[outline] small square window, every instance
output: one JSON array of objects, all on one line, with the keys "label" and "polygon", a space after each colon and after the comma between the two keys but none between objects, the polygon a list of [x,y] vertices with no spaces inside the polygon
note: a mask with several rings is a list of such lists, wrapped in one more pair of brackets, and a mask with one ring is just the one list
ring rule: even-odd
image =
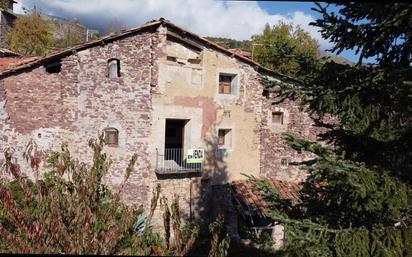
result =
[{"label": "small square window", "polygon": [[107,145],[112,146],[118,146],[118,137],[119,133],[117,129],[113,128],[109,128],[105,129],[105,141]]},{"label": "small square window", "polygon": [[289,159],[287,158],[282,158],[281,161],[281,167],[288,167],[289,163]]},{"label": "small square window", "polygon": [[177,57],[172,56],[168,56],[166,57],[168,61],[175,62],[177,62]]},{"label": "small square window", "polygon": [[229,148],[233,147],[232,146],[232,130],[230,129],[219,129],[218,132],[218,138],[217,142],[220,147]]},{"label": "small square window", "polygon": [[283,112],[272,112],[272,123],[277,124],[283,124],[284,122],[284,116]]},{"label": "small square window", "polygon": [[234,81],[235,75],[219,74],[219,94],[232,94],[234,91]]}]

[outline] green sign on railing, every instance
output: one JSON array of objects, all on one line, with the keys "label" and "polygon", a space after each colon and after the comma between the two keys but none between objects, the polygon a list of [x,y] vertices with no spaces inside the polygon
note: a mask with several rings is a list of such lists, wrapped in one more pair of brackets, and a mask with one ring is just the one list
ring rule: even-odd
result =
[{"label": "green sign on railing", "polygon": [[203,163],[204,161],[204,149],[188,149],[186,158],[186,162],[189,163]]}]

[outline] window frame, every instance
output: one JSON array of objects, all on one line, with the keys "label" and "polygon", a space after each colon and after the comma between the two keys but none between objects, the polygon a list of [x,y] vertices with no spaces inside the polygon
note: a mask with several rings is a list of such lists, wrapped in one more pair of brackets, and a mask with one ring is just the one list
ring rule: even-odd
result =
[{"label": "window frame", "polygon": [[[272,111],[271,114],[271,123],[277,125],[284,125],[285,113],[282,111]],[[280,120],[279,122],[275,122],[274,116],[278,114],[280,114]]]},{"label": "window frame", "polygon": [[[110,79],[115,79],[121,77],[121,73],[120,60],[116,58],[112,58],[107,61],[107,77]],[[111,74],[111,66],[115,64],[116,66],[116,70],[117,68],[116,75],[118,76],[112,77]]]},{"label": "window frame", "polygon": [[[115,128],[111,127],[110,128],[106,128],[104,131],[104,137],[106,144],[107,145],[113,147],[118,147],[119,145],[119,130]],[[109,139],[110,139],[110,134],[114,134],[115,138],[114,143],[111,143]]]},{"label": "window frame", "polygon": [[[290,158],[288,157],[281,157],[280,162],[280,167],[285,169],[289,167],[290,162]],[[283,161],[286,161],[286,163],[284,166]]]},{"label": "window frame", "polygon": [[[232,73],[223,72],[219,72],[217,80],[218,84],[218,88],[217,89],[218,95],[227,96],[232,96],[237,95],[238,74]],[[230,78],[230,82],[223,79],[221,81],[221,78],[225,78],[223,77]],[[229,90],[226,89],[229,88]]]},{"label": "window frame", "polygon": [[[231,128],[218,128],[217,133],[217,145],[219,148],[220,149],[225,149],[229,150],[233,149],[233,129]],[[221,141],[221,137],[223,139],[223,141]],[[222,137],[220,136],[224,136]],[[224,134],[221,134],[222,133]]]}]

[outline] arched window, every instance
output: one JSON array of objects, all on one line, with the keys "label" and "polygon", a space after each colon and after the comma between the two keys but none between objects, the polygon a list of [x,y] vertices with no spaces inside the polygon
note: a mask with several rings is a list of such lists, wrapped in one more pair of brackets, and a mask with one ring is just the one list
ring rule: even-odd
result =
[{"label": "arched window", "polygon": [[113,59],[108,60],[108,77],[111,78],[116,78],[120,77],[120,61],[121,60],[112,58]]},{"label": "arched window", "polygon": [[119,136],[119,131],[117,129],[113,128],[107,128],[104,130],[105,134],[105,140],[107,145],[112,146],[118,146]]}]

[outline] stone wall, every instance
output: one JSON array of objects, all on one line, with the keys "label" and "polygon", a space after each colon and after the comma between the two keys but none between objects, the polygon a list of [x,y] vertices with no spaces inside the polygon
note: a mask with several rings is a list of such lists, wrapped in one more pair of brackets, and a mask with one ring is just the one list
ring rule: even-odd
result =
[{"label": "stone wall", "polygon": [[7,33],[11,31],[13,24],[16,18],[15,16],[6,12],[0,10],[0,48],[8,48],[7,37]]},{"label": "stone wall", "polygon": [[[139,156],[135,170],[124,189],[123,199],[127,202],[141,204],[148,209],[152,191],[158,183],[162,185],[162,195],[168,196],[170,204],[175,195],[179,197],[183,213],[187,217],[203,217],[210,212],[207,205],[212,202],[218,206],[220,197],[226,197],[221,207],[228,207],[227,196],[219,196],[218,189],[211,190],[212,185],[223,185],[232,181],[245,178],[242,173],[257,176],[274,176],[278,179],[299,181],[305,178],[304,173],[291,165],[281,166],[281,158],[287,158],[290,162],[302,160],[310,156],[298,153],[286,145],[282,138],[281,132],[292,132],[309,139],[316,139],[316,131],[308,114],[300,110],[297,103],[290,102],[274,105],[263,94],[264,87],[260,82],[261,77],[255,69],[232,56],[219,52],[208,46],[196,51],[183,43],[167,39],[167,29],[161,26],[155,31],[144,32],[80,51],[58,61],[55,65],[61,64],[61,70],[51,74],[43,65],[0,80],[0,165],[4,157],[2,152],[9,147],[13,147],[20,164],[24,164],[21,155],[28,141],[34,140],[42,151],[59,149],[61,143],[67,142],[73,155],[90,164],[92,151],[87,146],[87,140],[97,137],[97,133],[108,127],[116,128],[119,132],[119,145],[115,147],[106,147],[105,151],[113,162],[111,173],[104,181],[116,190],[122,181],[129,160],[135,152]],[[156,148],[164,147],[165,123],[166,118],[190,120],[190,128],[184,148],[203,147],[208,150],[205,172],[199,176],[182,176],[160,177],[155,174]],[[237,86],[235,94],[226,96],[217,94],[219,73],[236,74]],[[217,132],[219,128],[232,129],[232,147],[224,151],[217,146]],[[112,58],[120,60],[120,78],[108,78],[107,61]],[[284,122],[281,126],[271,124],[272,111],[284,111]],[[155,215],[157,220],[161,220],[161,210],[157,209]]]},{"label": "stone wall", "polygon": [[[261,125],[262,125],[261,132],[261,176],[266,177],[274,177],[279,180],[285,180],[297,182],[303,181],[306,177],[306,173],[293,163],[304,161],[314,157],[312,153],[299,153],[295,150],[291,148],[283,138],[285,132],[293,134],[300,138],[312,141],[318,141],[318,135],[325,132],[324,128],[315,127],[313,118],[309,115],[307,111],[302,110],[298,102],[287,100],[281,103],[271,104],[279,99],[271,92],[268,99],[263,102],[263,109]],[[272,112],[284,112],[283,125],[275,124],[272,121]],[[282,165],[282,159],[287,159],[287,165]]]},{"label": "stone wall", "polygon": [[[119,147],[106,147],[105,151],[113,162],[110,175],[105,181],[114,188],[120,184],[129,160],[134,153],[139,155],[135,171],[124,189],[123,199],[131,203],[147,203],[151,182],[154,178],[149,162],[148,149],[148,141],[151,118],[151,60],[153,51],[151,43],[156,34],[148,32],[78,52],[61,60],[61,72],[50,73],[42,66],[2,79],[0,86],[0,150],[2,154],[7,147],[14,147],[19,163],[24,163],[21,156],[28,141],[33,140],[39,145],[39,149],[45,151],[58,149],[62,142],[68,142],[72,155],[90,164],[92,151],[87,145],[88,140],[97,137],[97,133],[107,127],[113,127],[119,130]],[[121,77],[112,79],[107,78],[107,61],[111,58],[120,59]],[[1,153],[0,162],[4,157]]]}]

